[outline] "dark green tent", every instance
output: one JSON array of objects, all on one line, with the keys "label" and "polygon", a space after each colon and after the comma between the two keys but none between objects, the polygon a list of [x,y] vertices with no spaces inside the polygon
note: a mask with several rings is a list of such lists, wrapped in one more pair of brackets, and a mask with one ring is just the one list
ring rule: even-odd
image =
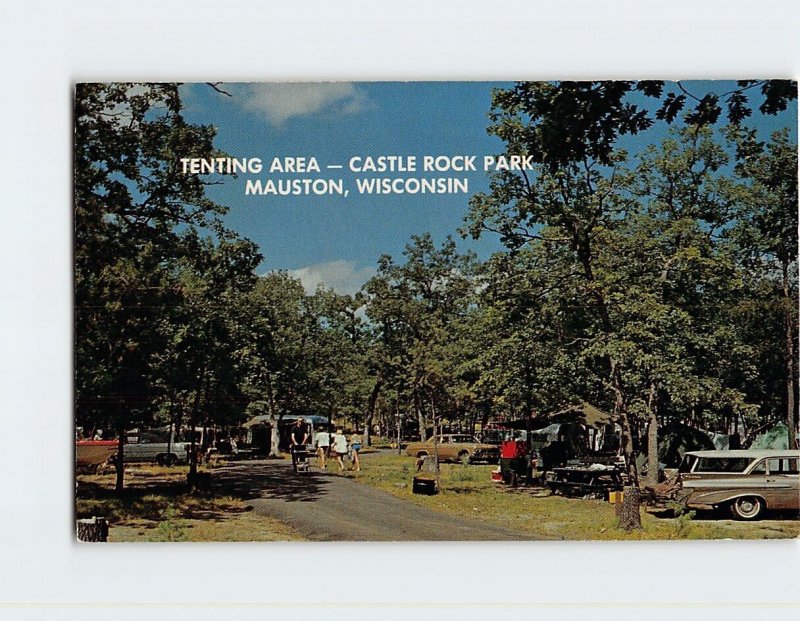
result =
[{"label": "dark green tent", "polygon": [[690,427],[681,423],[672,422],[658,429],[658,446],[659,462],[667,468],[675,468],[679,466],[686,452],[698,450],[714,450],[715,446],[708,434],[701,430]]},{"label": "dark green tent", "polygon": [[763,433],[756,437],[750,447],[752,449],[784,450],[789,448],[789,439],[788,428],[786,424],[780,422],[775,425]]}]

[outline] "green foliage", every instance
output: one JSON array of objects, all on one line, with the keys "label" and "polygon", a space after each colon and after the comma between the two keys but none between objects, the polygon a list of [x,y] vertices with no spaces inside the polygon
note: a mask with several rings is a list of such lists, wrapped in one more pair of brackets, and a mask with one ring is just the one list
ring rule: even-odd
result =
[{"label": "green foliage", "polygon": [[173,506],[169,506],[164,512],[156,528],[156,534],[153,540],[155,541],[172,542],[185,541],[189,538],[186,529],[179,518],[178,513]]},{"label": "green foliage", "polygon": [[686,539],[692,530],[692,522],[696,514],[696,510],[688,510],[685,504],[680,502],[670,502],[667,507],[672,511],[674,516],[673,521],[673,527],[674,531],[670,534],[670,538],[675,539]]},{"label": "green foliage", "polygon": [[[774,136],[768,146],[756,143],[755,133],[739,125],[726,129],[727,145],[714,127],[722,111],[719,98],[705,95],[663,142],[651,145],[634,163],[615,145],[619,136],[648,130],[653,120],[634,105],[623,105],[634,83],[555,83],[522,83],[506,91],[495,91],[489,131],[503,139],[507,153],[537,153],[538,167],[532,172],[494,174],[490,192],[473,196],[463,233],[476,237],[495,233],[508,250],[487,261],[487,286],[482,292],[487,330],[481,382],[491,382],[491,393],[516,402],[525,401],[527,411],[552,409],[554,401],[587,401],[611,408],[636,427],[654,418],[679,418],[707,428],[726,430],[736,419],[747,425],[779,415],[788,390],[778,384],[796,374],[796,347],[788,347],[780,311],[765,312],[776,299],[755,294],[755,289],[780,291],[793,310],[784,312],[787,326],[796,326],[797,155],[785,132]],[[686,105],[685,94],[668,93],[655,118],[672,122]],[[726,98],[736,123],[749,115],[744,91],[757,83],[744,83]],[[768,114],[784,105],[766,99],[796,96],[792,89],[771,91],[767,82],[761,84]],[[634,86],[648,96],[661,97],[663,83],[645,83]],[[766,322],[744,317],[745,308],[759,309]]]},{"label": "green foliage", "polygon": [[75,225],[76,423],[87,428],[109,427],[119,432],[160,415],[173,422],[189,411],[195,420],[202,410],[219,412],[237,399],[236,370],[229,365],[231,345],[227,306],[254,283],[253,270],[260,259],[254,244],[225,229],[218,218],[226,210],[205,197],[205,180],[198,176],[181,174],[177,165],[179,156],[208,157],[218,154],[213,147],[214,128],[188,125],[183,118],[177,84],[78,84],[75,94]]},{"label": "green foliage", "polygon": [[[742,422],[750,430],[776,419],[796,420],[797,326],[797,148],[784,130],[762,143],[743,122],[755,109],[747,97],[760,87],[762,113],[774,114],[796,97],[794,83],[747,81],[723,96],[666,91],[664,82],[593,82],[523,83],[494,93],[489,132],[503,140],[507,154],[535,153],[535,171],[493,173],[489,191],[471,197],[463,235],[497,235],[505,248],[482,262],[460,251],[449,236],[438,246],[430,234],[412,237],[401,257],[379,257],[376,276],[354,297],[321,288],[311,294],[286,273],[253,274],[261,258],[255,245],[226,229],[219,219],[226,209],[207,199],[203,177],[178,173],[176,156],[216,156],[213,128],[185,123],[177,85],[79,85],[75,97],[75,391],[77,424],[122,429],[141,423],[190,421],[233,426],[252,414],[321,414],[361,430],[374,417],[393,440],[398,426],[425,435],[434,427],[470,430],[491,419],[520,418],[585,401],[614,412],[639,432],[649,423],[677,420],[720,432]],[[668,135],[633,158],[618,147],[619,136],[644,133],[661,120],[674,124]],[[633,92],[662,102],[653,114],[630,99]],[[721,130],[723,112],[733,124]]]},{"label": "green foliage", "polygon": [[378,274],[364,286],[367,296],[366,313],[372,324],[376,346],[371,360],[382,380],[393,394],[393,409],[397,412],[410,410],[424,436],[429,423],[439,425],[446,419],[452,421],[471,401],[471,379],[467,358],[472,349],[470,345],[471,305],[474,299],[474,282],[475,258],[471,255],[459,255],[453,240],[449,238],[437,249],[430,235],[414,237],[403,253],[406,261],[403,265],[396,264],[390,256],[380,258]]}]

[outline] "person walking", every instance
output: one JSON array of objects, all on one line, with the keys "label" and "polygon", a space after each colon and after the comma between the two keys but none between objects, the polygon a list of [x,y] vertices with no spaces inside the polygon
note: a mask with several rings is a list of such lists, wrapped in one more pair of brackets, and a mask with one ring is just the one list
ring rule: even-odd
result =
[{"label": "person walking", "polygon": [[290,451],[292,458],[292,465],[296,473],[297,470],[298,456],[298,452],[305,450],[308,439],[308,432],[303,422],[299,417],[295,422],[290,434]]},{"label": "person walking", "polygon": [[323,469],[327,469],[326,459],[330,456],[330,432],[327,430],[320,430],[315,435],[314,443],[316,447],[320,466]]},{"label": "person walking", "polygon": [[351,458],[352,464],[351,469],[356,471],[360,471],[359,452],[362,446],[362,440],[361,436],[357,433],[352,433],[350,440],[350,444]]},{"label": "person walking", "polygon": [[348,451],[347,440],[341,429],[337,429],[333,439],[333,451],[335,452],[340,472],[344,470],[343,458],[346,456]]}]

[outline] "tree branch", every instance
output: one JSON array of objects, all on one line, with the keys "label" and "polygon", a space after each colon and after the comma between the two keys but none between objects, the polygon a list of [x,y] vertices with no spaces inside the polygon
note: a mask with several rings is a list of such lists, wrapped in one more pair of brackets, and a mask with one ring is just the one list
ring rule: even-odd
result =
[{"label": "tree branch", "polygon": [[232,98],[232,94],[223,89],[218,86],[223,82],[206,82],[205,84],[212,88],[214,90],[219,93],[227,96]]}]

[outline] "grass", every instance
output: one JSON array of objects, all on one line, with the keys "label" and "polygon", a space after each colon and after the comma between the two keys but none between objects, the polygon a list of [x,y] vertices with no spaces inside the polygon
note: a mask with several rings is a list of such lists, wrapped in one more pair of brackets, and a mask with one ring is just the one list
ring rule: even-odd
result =
[{"label": "grass", "polygon": [[[415,504],[446,513],[497,525],[518,531],[532,539],[605,540],[700,539],[753,539],[796,538],[800,533],[800,520],[768,519],[747,523],[689,512],[670,519],[642,512],[643,529],[628,533],[618,528],[614,506],[602,500],[570,498],[552,495],[540,488],[530,487],[511,488],[491,481],[490,472],[496,466],[480,465],[441,464],[442,493],[433,497],[412,494],[411,481],[415,471],[415,459],[382,452],[364,456],[361,472],[346,471],[342,474],[362,484],[370,485]],[[167,468],[147,465],[126,469],[126,491],[119,497],[114,491],[114,473],[79,475],[76,502],[77,517],[107,516],[111,525],[109,540],[114,541],[294,541],[304,539],[297,531],[276,520],[250,512],[245,497],[223,490],[189,493],[185,483],[186,467]],[[214,466],[202,466],[200,472],[209,473]]]},{"label": "grass", "polygon": [[[288,526],[270,517],[252,513],[244,499],[202,491],[191,493],[186,485],[186,467],[171,468],[147,465],[126,468],[126,488],[121,496],[114,492],[115,474],[78,475],[78,489],[76,495],[76,517],[105,516],[110,522],[109,541],[120,542],[124,541],[153,542],[166,541],[215,542],[234,541],[296,541],[304,538]],[[209,472],[209,467],[202,467],[201,472]]]},{"label": "grass", "polygon": [[642,511],[642,529],[627,533],[618,527],[614,506],[603,500],[570,498],[554,495],[540,488],[530,487],[511,488],[491,481],[490,472],[497,466],[450,464],[441,464],[441,493],[434,496],[414,495],[411,489],[411,480],[415,471],[415,459],[393,454],[380,454],[362,460],[362,472],[348,472],[347,476],[419,505],[447,513],[484,521],[523,532],[534,539],[605,540],[702,539],[752,539],[797,538],[800,533],[800,520],[768,519],[747,523],[707,515],[698,517],[690,513],[671,518],[661,517]]}]

